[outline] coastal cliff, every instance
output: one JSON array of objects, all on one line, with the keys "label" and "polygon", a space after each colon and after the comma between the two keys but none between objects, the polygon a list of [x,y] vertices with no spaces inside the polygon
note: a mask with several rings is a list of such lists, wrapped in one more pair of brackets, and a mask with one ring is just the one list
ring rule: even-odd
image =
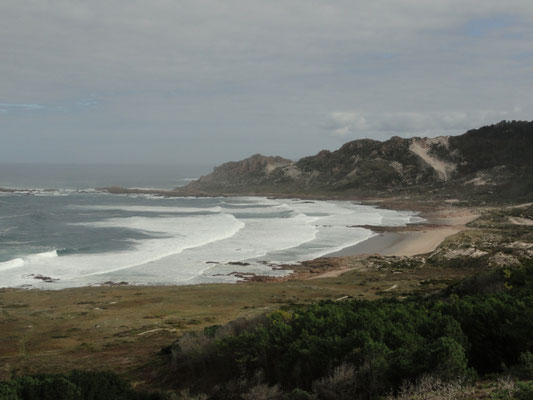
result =
[{"label": "coastal cliff", "polygon": [[185,194],[310,194],[317,193],[365,195],[430,194],[439,197],[478,198],[511,198],[515,200],[528,200],[533,198],[533,159],[530,153],[533,148],[533,122],[503,121],[496,124],[469,131],[459,136],[442,136],[431,138],[405,138],[395,137],[383,142],[369,139],[355,140],[347,143],[334,152],[324,150],[315,155],[292,161],[279,157],[268,157],[257,154],[241,161],[226,163],[214,169],[212,173],[177,190]]},{"label": "coastal cliff", "polygon": [[256,154],[246,159],[235,162],[228,162],[216,167],[212,173],[197,180],[192,182],[186,186],[187,190],[196,191],[223,191],[229,188],[232,190],[245,191],[251,186],[259,186],[271,180],[271,173],[281,168],[292,165],[293,161],[279,157],[269,157],[258,154]]}]

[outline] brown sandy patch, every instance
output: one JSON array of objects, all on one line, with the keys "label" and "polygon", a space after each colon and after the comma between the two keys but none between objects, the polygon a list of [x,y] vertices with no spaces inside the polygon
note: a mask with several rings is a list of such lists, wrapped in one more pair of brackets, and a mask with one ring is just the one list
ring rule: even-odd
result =
[{"label": "brown sandy patch", "polygon": [[517,225],[533,226],[533,220],[528,218],[514,217],[509,217],[509,220],[512,224]]}]

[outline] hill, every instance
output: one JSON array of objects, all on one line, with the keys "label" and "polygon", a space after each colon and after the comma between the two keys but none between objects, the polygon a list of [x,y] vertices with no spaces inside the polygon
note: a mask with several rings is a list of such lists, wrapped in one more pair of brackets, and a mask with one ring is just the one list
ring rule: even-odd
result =
[{"label": "hill", "polygon": [[405,138],[395,137],[383,142],[369,139],[355,140],[347,143],[334,152],[324,150],[313,156],[305,157],[295,162],[279,157],[268,157],[258,154],[240,161],[226,163],[214,169],[213,173],[203,177],[178,190],[186,194],[204,195],[221,194],[311,194],[380,196],[385,195],[408,194],[431,195],[435,197],[456,197],[464,199],[495,199],[520,201],[531,200],[533,196],[533,159],[530,154],[533,144],[533,122],[513,121],[503,121],[496,124],[469,131],[459,136],[441,136],[433,138]]}]

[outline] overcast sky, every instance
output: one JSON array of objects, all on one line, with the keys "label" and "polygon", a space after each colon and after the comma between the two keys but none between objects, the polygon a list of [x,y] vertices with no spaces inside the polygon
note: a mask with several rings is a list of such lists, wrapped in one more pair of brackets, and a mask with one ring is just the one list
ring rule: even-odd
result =
[{"label": "overcast sky", "polygon": [[213,164],[243,158],[255,153],[278,155],[294,159],[326,149],[335,149],[348,140],[367,137],[382,140],[394,136],[432,136],[458,133],[504,119],[533,120],[533,0],[357,0],[88,0],[0,0],[0,161],[80,163]]}]

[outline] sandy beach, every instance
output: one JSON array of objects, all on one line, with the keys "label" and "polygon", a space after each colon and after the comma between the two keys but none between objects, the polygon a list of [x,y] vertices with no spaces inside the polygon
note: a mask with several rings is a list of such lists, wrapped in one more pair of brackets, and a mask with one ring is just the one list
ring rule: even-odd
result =
[{"label": "sandy beach", "polygon": [[[329,254],[325,257],[335,258],[340,257],[349,257],[370,255],[393,256],[414,256],[432,252],[448,237],[466,229],[466,224],[476,219],[479,215],[473,209],[447,207],[424,212],[422,216],[426,219],[425,223],[400,227],[377,227],[372,230],[379,230],[375,236],[367,240],[357,244]],[[339,267],[311,277],[311,279],[335,277],[353,269],[340,261]]]},{"label": "sandy beach", "polygon": [[339,257],[352,256],[366,254],[377,254],[387,256],[393,255],[398,256],[410,256],[428,253],[436,249],[440,243],[448,237],[465,229],[467,224],[477,218],[479,214],[475,213],[472,209],[462,208],[442,208],[431,212],[427,212],[422,215],[426,220],[425,223],[400,227],[380,227],[372,229],[378,230],[377,235],[365,241],[355,245],[327,255],[327,257]]},{"label": "sandy beach", "polygon": [[428,253],[436,249],[440,243],[448,237],[465,229],[465,226],[443,226],[440,228],[432,228],[424,229],[423,225],[420,225],[420,230],[415,230],[399,232],[380,232],[375,236],[365,241],[358,244],[327,255],[327,257],[339,257],[354,256],[366,254],[376,254],[386,256],[410,256]]}]

